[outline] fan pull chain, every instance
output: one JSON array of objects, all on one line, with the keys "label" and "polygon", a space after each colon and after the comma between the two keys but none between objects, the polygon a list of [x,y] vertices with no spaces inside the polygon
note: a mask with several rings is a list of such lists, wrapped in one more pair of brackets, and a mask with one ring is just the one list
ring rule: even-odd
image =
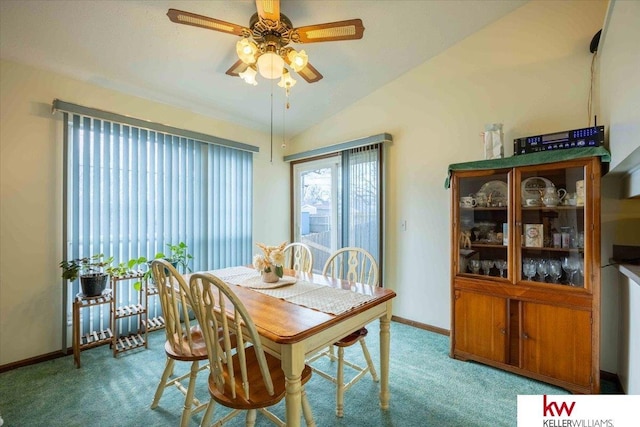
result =
[{"label": "fan pull chain", "polygon": [[270,121],[270,162],[272,165],[273,161],[273,80],[271,80],[271,84],[270,105],[270,110],[271,114]]},{"label": "fan pull chain", "polygon": [[282,120],[282,142],[281,147],[282,149],[286,148],[286,111],[289,107],[289,106],[288,98],[285,104],[284,104]]}]

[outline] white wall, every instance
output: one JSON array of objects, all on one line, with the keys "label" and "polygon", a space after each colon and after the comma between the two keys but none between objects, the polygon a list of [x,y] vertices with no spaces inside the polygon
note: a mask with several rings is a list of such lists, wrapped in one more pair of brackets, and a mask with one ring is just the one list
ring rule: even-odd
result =
[{"label": "white wall", "polygon": [[3,60],[0,64],[0,320],[0,366],[61,349],[62,293],[59,264],[62,256],[62,114],[50,114],[53,98],[187,129],[259,146],[262,151],[254,156],[254,241],[281,242],[289,237],[289,170],[283,162],[279,147],[275,147],[274,164],[269,163],[269,139],[267,135],[177,109],[108,90],[46,71]]},{"label": "white wall", "polygon": [[[384,284],[399,294],[394,303],[394,315],[446,329],[450,328],[450,192],[442,188],[448,164],[482,159],[482,132],[486,123],[500,122],[504,124],[506,155],[512,155],[512,140],[518,137],[587,126],[587,106],[591,58],[588,47],[592,37],[602,25],[607,4],[603,1],[572,1],[550,2],[534,1],[525,5],[327,120],[295,138],[287,151],[292,153],[384,132],[392,134],[394,141],[387,151],[388,170],[386,211],[388,220]],[[400,223],[407,220],[407,231],[401,231]]]},{"label": "white wall", "polygon": [[[621,200],[621,189],[623,181],[634,168],[640,167],[640,52],[640,1],[611,1],[599,48],[600,117],[609,128],[609,146],[612,156],[611,173],[603,179],[603,183],[610,191],[602,200],[602,264],[607,264],[612,254],[612,245],[640,245],[640,199]],[[640,343],[637,333],[640,322],[640,285],[622,276],[613,268],[605,268],[602,275],[603,283],[603,296],[619,302],[610,317],[618,322],[609,322],[610,330],[602,338],[620,350],[617,356],[618,373],[625,391],[630,394],[640,394]],[[613,333],[619,333],[614,342]]]}]

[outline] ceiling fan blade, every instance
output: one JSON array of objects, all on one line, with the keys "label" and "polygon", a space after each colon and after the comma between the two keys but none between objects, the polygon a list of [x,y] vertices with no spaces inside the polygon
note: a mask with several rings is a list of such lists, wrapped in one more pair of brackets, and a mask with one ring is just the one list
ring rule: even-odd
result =
[{"label": "ceiling fan blade", "polygon": [[318,70],[309,63],[301,70],[296,73],[309,83],[313,83],[317,82],[323,78],[322,74],[319,73]]},{"label": "ceiling fan blade", "polygon": [[172,22],[200,27],[203,28],[241,36],[249,33],[249,29],[245,27],[235,24],[201,15],[169,8],[167,15]]},{"label": "ceiling fan blade", "polygon": [[330,23],[319,24],[301,27],[294,29],[299,36],[299,43],[307,43],[333,41],[360,39],[363,37],[364,27],[361,18]]},{"label": "ceiling fan blade", "polygon": [[239,76],[239,73],[243,72],[250,66],[241,60],[237,60],[226,72],[226,74],[232,76],[236,77]]},{"label": "ceiling fan blade", "polygon": [[264,19],[274,21],[280,21],[280,4],[279,0],[256,0],[256,5],[258,13],[261,19]]}]

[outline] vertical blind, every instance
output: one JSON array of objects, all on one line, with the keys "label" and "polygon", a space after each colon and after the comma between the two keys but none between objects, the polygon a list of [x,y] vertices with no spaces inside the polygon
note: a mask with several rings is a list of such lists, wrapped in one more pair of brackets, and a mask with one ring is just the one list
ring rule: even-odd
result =
[{"label": "vertical blind", "polygon": [[342,154],[342,204],[342,246],[351,246],[366,249],[375,258],[380,266],[382,263],[382,250],[381,246],[382,224],[381,205],[382,197],[381,155],[382,143],[345,150]]},{"label": "vertical blind", "polygon": [[[168,252],[167,244],[186,243],[193,258],[190,266],[194,271],[220,268],[250,263],[252,250],[252,167],[253,157],[251,152],[111,121],[64,112],[65,132],[65,259],[74,259],[100,253],[114,257],[114,264],[143,256],[152,259],[157,252]],[[84,331],[91,328],[90,322],[108,322],[108,311],[86,313],[82,320]],[[73,298],[79,291],[79,283],[75,280],[67,294],[65,311],[69,314]],[[149,306],[149,317],[155,317],[158,306]],[[128,304],[125,292],[116,303]]]}]

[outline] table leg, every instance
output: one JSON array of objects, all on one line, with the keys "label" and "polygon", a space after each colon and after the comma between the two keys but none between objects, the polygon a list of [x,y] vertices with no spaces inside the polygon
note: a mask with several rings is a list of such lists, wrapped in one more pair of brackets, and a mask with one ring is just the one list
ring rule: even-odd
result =
[{"label": "table leg", "polygon": [[281,361],[281,365],[285,375],[286,381],[286,393],[285,397],[286,409],[286,423],[287,427],[299,427],[301,424],[301,392],[302,388],[301,379],[301,374],[305,364],[304,351],[304,346],[299,343],[287,345],[282,345]]},{"label": "table leg", "polygon": [[390,320],[392,311],[391,310],[391,300],[387,304],[387,312],[380,319],[380,365],[381,373],[380,382],[381,386],[380,393],[380,405],[382,409],[388,409],[389,407],[390,394],[389,389],[389,368],[390,346]]}]

